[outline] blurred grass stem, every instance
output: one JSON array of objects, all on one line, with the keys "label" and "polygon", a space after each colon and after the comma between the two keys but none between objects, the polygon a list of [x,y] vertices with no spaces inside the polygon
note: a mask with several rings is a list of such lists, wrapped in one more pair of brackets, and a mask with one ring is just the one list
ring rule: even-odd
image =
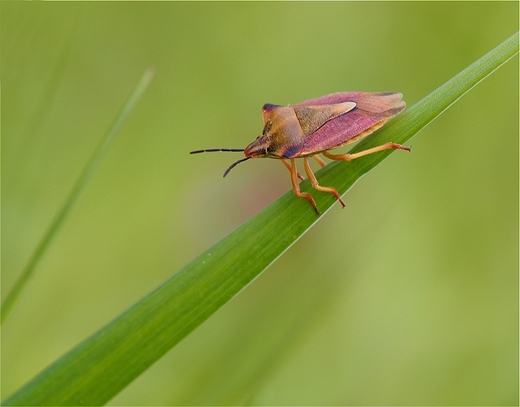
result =
[{"label": "blurred grass stem", "polygon": [[34,272],[39,261],[49,246],[56,234],[75,205],[88,182],[99,166],[117,135],[147,88],[154,74],[154,70],[149,67],[145,72],[127,101],[102,139],[83,170],[66,201],[52,222],[33,253],[23,271],[2,303],[0,323],[3,323],[9,312]]}]

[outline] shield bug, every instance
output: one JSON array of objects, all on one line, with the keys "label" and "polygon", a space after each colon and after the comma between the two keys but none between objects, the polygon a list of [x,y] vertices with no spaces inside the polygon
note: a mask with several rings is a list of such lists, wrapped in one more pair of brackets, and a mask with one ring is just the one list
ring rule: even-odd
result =
[{"label": "shield bug", "polygon": [[322,154],[329,159],[348,161],[387,149],[399,149],[411,152],[411,148],[391,142],[353,154],[331,154],[329,150],[357,141],[383,126],[389,119],[402,111],[406,105],[402,98],[402,94],[395,92],[370,93],[365,92],[343,92],[329,95],[288,106],[265,104],[262,110],[264,126],[262,134],[244,149],[208,149],[192,151],[190,154],[221,151],[228,152],[244,152],[245,157],[233,163],[224,173],[224,178],[237,164],[252,158],[279,158],[290,172],[293,190],[297,196],[308,200],[316,213],[320,214],[315,202],[311,195],[300,190],[299,181],[304,178],[297,172],[295,158],[303,158],[304,169],[313,187],[317,190],[333,194],[343,207],[346,207],[336,188],[320,186],[309,164],[309,157],[314,157],[321,167],[327,165],[317,154]]}]

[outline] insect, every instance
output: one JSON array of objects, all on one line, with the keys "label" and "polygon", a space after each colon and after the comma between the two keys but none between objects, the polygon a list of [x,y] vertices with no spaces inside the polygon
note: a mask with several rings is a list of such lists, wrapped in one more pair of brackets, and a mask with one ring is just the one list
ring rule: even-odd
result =
[{"label": "insect", "polygon": [[299,182],[303,177],[298,173],[295,158],[303,158],[304,169],[312,186],[317,190],[333,194],[344,208],[344,203],[336,189],[319,185],[318,181],[309,164],[309,158],[313,157],[321,167],[327,165],[317,154],[321,154],[332,160],[341,160],[348,161],[387,149],[397,149],[411,151],[411,148],[390,142],[376,147],[352,154],[331,154],[329,150],[357,141],[383,126],[389,119],[402,111],[406,106],[401,93],[393,92],[372,93],[364,92],[342,92],[328,95],[289,106],[282,106],[271,104],[264,104],[262,111],[264,127],[261,135],[244,149],[232,149],[222,148],[191,151],[190,155],[205,152],[244,152],[245,157],[231,164],[224,173],[224,177],[238,164],[252,158],[269,158],[280,159],[290,173],[293,190],[297,196],[308,200],[316,213],[320,213],[313,198],[309,193],[301,192]]}]

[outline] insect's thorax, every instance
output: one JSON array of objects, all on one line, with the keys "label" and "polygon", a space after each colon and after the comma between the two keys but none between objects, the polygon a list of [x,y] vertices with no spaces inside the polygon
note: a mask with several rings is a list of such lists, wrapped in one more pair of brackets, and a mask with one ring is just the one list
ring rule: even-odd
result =
[{"label": "insect's thorax", "polygon": [[304,144],[305,135],[301,127],[293,108],[289,106],[265,105],[263,109],[264,127],[262,134],[252,143],[245,148],[245,155],[251,157],[260,157],[283,158],[290,157]]}]

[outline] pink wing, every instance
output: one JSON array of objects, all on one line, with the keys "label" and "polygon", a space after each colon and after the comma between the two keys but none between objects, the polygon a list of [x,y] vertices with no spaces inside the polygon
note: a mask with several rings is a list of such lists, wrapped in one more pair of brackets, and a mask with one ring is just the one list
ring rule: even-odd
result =
[{"label": "pink wing", "polygon": [[313,133],[305,137],[304,145],[299,147],[289,158],[301,156],[310,155],[336,147],[347,142],[379,122],[387,119],[397,114],[403,110],[405,106],[401,93],[388,92],[378,93],[354,92],[346,92],[328,95],[296,104],[295,106],[310,106],[325,105],[352,101],[356,103],[356,107],[352,110],[327,122]]},{"label": "pink wing", "polygon": [[339,93],[336,93],[309,100],[299,103],[298,103],[293,106],[300,106],[321,105],[325,105],[332,104],[341,103],[349,101],[353,101],[359,96],[368,93],[360,92],[343,92]]}]

